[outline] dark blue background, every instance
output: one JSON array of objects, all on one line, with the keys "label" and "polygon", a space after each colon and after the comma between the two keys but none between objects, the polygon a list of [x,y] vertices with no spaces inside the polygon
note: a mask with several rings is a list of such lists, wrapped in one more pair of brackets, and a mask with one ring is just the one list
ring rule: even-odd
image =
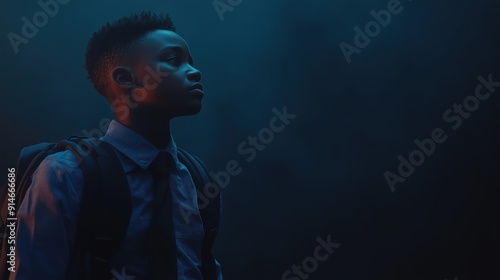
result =
[{"label": "dark blue background", "polygon": [[[61,7],[58,14],[15,54],[6,36],[10,31],[20,35],[23,15],[29,18],[40,9],[36,1],[1,1],[0,6],[0,74],[1,175],[6,176],[6,168],[15,166],[20,147],[44,141],[55,141],[99,127],[99,120],[113,116],[105,100],[97,94],[86,78],[83,53],[89,36],[105,22],[133,11],[148,10],[167,12],[173,17],[180,35],[188,41],[197,67],[202,71],[206,93],[201,114],[173,120],[173,133],[178,145],[203,158],[212,171],[222,171],[229,160],[237,160],[244,170],[224,189],[224,219],[215,249],[228,280],[281,279],[283,272],[312,254],[317,245],[316,238],[329,236],[341,245],[308,279],[455,279],[497,279],[500,243],[499,218],[499,120],[500,88],[454,131],[441,117],[445,111],[474,93],[478,76],[493,75],[493,80],[500,81],[499,1],[446,1],[402,0],[403,12],[393,16],[387,27],[347,63],[339,47],[342,41],[353,45],[354,26],[364,27],[372,18],[369,11],[385,9],[389,0],[299,1],[295,0],[255,1],[245,0],[221,21],[210,0],[142,1],[88,1],[74,0]],[[428,138],[435,127],[441,127],[449,137],[392,193],[383,175],[386,170],[396,173],[400,154],[406,157],[415,148],[414,139]],[[275,108],[281,110],[284,106],[297,117],[249,163],[237,150],[238,145],[267,126]]]}]

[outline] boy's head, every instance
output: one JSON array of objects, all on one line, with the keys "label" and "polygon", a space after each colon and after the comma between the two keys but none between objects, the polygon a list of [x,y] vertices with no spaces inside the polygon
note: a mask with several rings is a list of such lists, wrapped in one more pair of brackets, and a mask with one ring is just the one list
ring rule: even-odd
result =
[{"label": "boy's head", "polygon": [[155,14],[148,11],[123,17],[111,23],[107,23],[91,36],[85,54],[87,73],[97,91],[109,101],[116,115],[120,118],[126,118],[130,116],[130,112],[155,116],[172,118],[177,116],[196,114],[201,108],[201,100],[203,96],[203,89],[200,83],[201,73],[194,67],[189,48],[184,39],[175,33],[175,25],[167,14]]}]

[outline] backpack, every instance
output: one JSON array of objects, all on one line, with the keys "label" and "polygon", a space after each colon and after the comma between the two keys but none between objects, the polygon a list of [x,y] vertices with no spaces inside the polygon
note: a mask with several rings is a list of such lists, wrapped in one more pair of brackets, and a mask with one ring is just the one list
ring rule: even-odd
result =
[{"label": "backpack", "polygon": [[[84,184],[77,227],[77,233],[71,261],[78,263],[81,274],[81,279],[113,279],[108,262],[120,247],[124,240],[132,211],[130,192],[124,171],[113,147],[104,141],[94,138],[71,137],[58,143],[40,143],[32,146],[26,147],[21,150],[15,174],[15,185],[0,186],[0,200],[3,204],[0,210],[0,279],[8,279],[11,257],[11,248],[13,244],[9,243],[9,236],[15,234],[17,223],[15,217],[27,190],[31,184],[33,174],[39,165],[47,156],[61,151],[68,150],[75,156],[83,172]],[[200,159],[178,148],[178,158],[186,167],[190,173],[198,193],[198,203],[205,233],[202,252],[202,274],[205,279],[214,279],[216,272],[216,265],[211,250],[219,226],[221,209],[220,192],[215,196],[204,196],[206,186],[213,183],[208,175],[205,167]],[[16,227],[11,227],[12,223],[16,223]],[[203,201],[200,196],[204,197]]]}]

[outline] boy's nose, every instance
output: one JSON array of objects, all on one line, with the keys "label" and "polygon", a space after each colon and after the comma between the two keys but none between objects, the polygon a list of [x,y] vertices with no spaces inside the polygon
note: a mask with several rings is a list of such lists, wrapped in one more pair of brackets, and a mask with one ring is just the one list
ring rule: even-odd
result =
[{"label": "boy's nose", "polygon": [[201,72],[197,69],[193,67],[192,68],[188,73],[188,76],[187,76],[189,80],[193,81],[198,82],[201,80]]}]

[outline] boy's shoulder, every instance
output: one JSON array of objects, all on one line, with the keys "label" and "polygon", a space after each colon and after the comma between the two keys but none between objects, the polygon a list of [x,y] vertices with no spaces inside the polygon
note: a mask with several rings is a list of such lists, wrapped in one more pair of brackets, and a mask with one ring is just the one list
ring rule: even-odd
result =
[{"label": "boy's shoulder", "polygon": [[39,165],[33,173],[33,182],[36,183],[40,178],[45,178],[51,186],[58,185],[63,185],[70,182],[74,185],[81,185],[83,180],[83,171],[80,163],[72,152],[68,150],[63,150],[47,156]]},{"label": "boy's shoulder", "polygon": [[75,156],[72,152],[68,150],[60,151],[47,156],[40,164],[38,168],[47,168],[57,170],[64,170],[70,172],[81,171],[81,166],[79,162]]}]

